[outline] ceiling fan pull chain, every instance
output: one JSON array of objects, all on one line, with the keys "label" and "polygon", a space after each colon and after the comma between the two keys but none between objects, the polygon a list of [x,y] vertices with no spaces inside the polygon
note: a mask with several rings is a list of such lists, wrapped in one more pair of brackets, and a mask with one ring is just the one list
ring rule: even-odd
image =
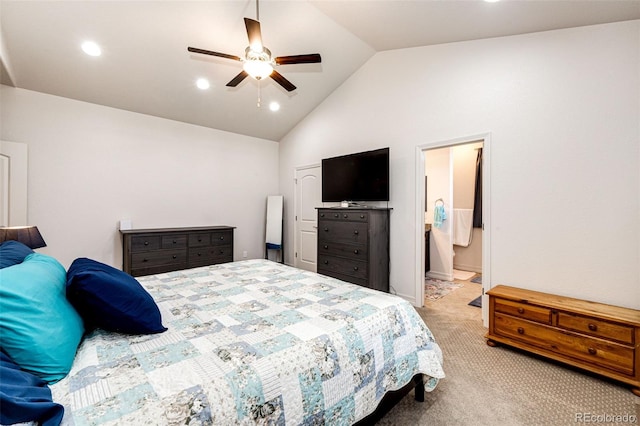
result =
[{"label": "ceiling fan pull chain", "polygon": [[261,106],[261,84],[262,84],[260,80],[258,82],[258,93],[257,104],[257,108],[260,108]]},{"label": "ceiling fan pull chain", "polygon": [[259,21],[260,21],[259,8],[259,0],[256,0],[256,20]]}]

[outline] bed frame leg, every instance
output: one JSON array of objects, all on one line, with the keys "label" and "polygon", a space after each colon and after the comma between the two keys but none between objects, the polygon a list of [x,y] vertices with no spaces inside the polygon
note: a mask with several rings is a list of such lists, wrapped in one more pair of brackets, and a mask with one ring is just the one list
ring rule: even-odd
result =
[{"label": "bed frame leg", "polygon": [[423,379],[422,375],[418,375],[415,381],[415,400],[419,402],[424,402],[425,399],[424,394],[424,386]]}]

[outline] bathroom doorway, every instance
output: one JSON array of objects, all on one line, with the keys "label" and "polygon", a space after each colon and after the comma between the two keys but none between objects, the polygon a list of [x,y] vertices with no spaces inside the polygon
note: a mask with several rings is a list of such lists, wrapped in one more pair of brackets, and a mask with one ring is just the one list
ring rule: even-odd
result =
[{"label": "bathroom doorway", "polygon": [[482,314],[483,322],[487,325],[488,313],[484,293],[491,288],[490,274],[489,231],[490,200],[489,195],[490,134],[480,135],[422,145],[417,150],[417,193],[419,211],[416,216],[421,241],[416,243],[421,258],[415,262],[421,266],[416,274],[416,286],[420,286],[423,302],[425,293],[425,278],[448,282],[462,281],[471,279],[478,285]]}]

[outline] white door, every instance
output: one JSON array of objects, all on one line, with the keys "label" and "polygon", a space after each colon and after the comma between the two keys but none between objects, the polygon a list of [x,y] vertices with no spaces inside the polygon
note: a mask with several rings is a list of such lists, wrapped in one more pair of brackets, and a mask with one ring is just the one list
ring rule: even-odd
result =
[{"label": "white door", "polygon": [[321,167],[317,165],[315,166],[306,167],[296,169],[295,182],[296,186],[295,197],[295,241],[294,266],[303,269],[316,272],[317,268],[317,207],[321,207]]}]

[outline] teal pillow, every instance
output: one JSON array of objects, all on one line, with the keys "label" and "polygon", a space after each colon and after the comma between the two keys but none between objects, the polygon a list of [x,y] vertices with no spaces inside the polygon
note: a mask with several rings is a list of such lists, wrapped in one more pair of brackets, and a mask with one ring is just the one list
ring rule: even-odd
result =
[{"label": "teal pillow", "polygon": [[68,374],[84,331],[82,319],[66,298],[65,290],[66,282],[66,272],[63,266],[52,257],[38,253],[34,253],[27,256],[22,263],[5,268],[0,269],[0,346],[20,367],[50,383],[56,382]]}]

